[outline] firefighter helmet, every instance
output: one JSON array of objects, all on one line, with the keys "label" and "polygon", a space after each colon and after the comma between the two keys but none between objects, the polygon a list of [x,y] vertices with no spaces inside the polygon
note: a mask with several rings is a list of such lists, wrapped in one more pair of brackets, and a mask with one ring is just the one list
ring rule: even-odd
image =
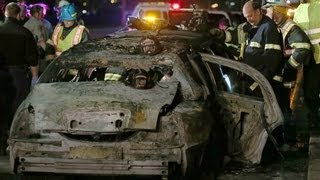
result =
[{"label": "firefighter helmet", "polygon": [[285,1],[287,0],[266,0],[265,2],[267,3],[262,7],[267,8],[273,6],[273,7],[278,6],[283,7],[290,8],[290,5]]},{"label": "firefighter helmet", "polygon": [[58,7],[58,8],[62,8],[63,6],[71,4],[69,2],[65,0],[61,0],[60,2],[59,0]]},{"label": "firefighter helmet", "polygon": [[76,20],[77,16],[77,12],[76,12],[74,4],[69,4],[61,7],[60,21],[67,21]]},{"label": "firefighter helmet", "polygon": [[[284,15],[286,16],[290,15],[288,13],[288,9],[292,8],[291,7],[285,0],[266,0],[266,3],[268,3],[263,6],[264,9],[270,8],[274,9],[272,11],[272,13],[275,11]],[[267,16],[271,17],[270,16],[270,15]],[[268,14],[268,12],[266,13]]]}]

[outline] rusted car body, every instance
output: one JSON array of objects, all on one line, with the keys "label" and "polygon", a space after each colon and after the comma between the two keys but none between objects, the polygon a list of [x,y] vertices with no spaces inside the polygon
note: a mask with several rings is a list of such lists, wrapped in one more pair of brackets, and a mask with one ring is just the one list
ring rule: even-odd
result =
[{"label": "rusted car body", "polygon": [[[267,81],[259,72],[248,66],[236,61],[206,53],[200,53],[201,59],[193,57],[190,53],[190,45],[200,37],[195,33],[165,30],[161,31],[133,31],[114,34],[109,37],[80,44],[58,57],[41,76],[38,83],[17,111],[11,128],[9,140],[10,160],[13,171],[17,173],[37,172],[67,174],[118,175],[159,175],[165,178],[175,174],[191,177],[190,174],[198,174],[203,168],[204,164],[210,166],[219,159],[213,153],[217,151],[228,153],[232,158],[249,163],[259,163],[264,146],[268,137],[268,133],[280,125],[283,120],[282,115],[271,87]],[[259,84],[263,98],[258,98],[224,90],[218,83],[222,78],[215,76],[216,66],[222,66],[248,75]],[[161,51],[152,55],[141,53],[141,39],[147,36],[155,36],[161,44]],[[127,72],[137,70],[144,73],[143,80],[146,86],[141,87],[134,83],[137,77]],[[116,80],[110,79],[115,74],[120,75]],[[108,70],[121,67],[117,72]],[[219,157],[224,156],[218,152]],[[225,144],[228,149],[224,150]]]}]

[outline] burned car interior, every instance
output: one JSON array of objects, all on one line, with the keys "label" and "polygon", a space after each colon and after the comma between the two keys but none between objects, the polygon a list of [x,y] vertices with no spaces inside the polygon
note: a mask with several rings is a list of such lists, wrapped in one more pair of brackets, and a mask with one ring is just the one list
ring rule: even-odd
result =
[{"label": "burned car interior", "polygon": [[59,82],[70,82],[93,81],[118,81],[138,89],[149,89],[153,87],[156,83],[168,79],[172,75],[172,71],[169,67],[163,66],[159,66],[154,68],[147,71],[143,69],[127,69],[120,67],[111,67],[107,68],[103,67],[98,67],[76,68],[68,68],[70,69],[63,68],[59,70],[56,77],[54,77],[47,81],[48,83]]}]

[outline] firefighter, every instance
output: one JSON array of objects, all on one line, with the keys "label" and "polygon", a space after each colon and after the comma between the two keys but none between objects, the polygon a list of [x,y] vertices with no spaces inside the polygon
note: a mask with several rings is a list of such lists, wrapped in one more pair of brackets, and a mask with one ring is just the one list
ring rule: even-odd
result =
[{"label": "firefighter", "polygon": [[287,13],[289,8],[291,8],[285,1],[281,1],[277,3],[269,2],[267,0],[267,4],[265,5],[266,11],[268,16],[273,19],[278,26],[282,34],[283,44],[284,49],[283,51],[284,59],[283,63],[283,67],[279,73],[281,77],[284,87],[283,93],[280,97],[283,106],[282,109],[285,116],[284,128],[284,132],[285,142],[290,146],[294,147],[297,141],[296,136],[296,124],[295,119],[296,105],[299,98],[301,94],[302,85],[303,81],[303,70],[304,66],[308,67],[312,53],[310,40],[303,30],[298,26],[289,18]]},{"label": "firefighter", "polygon": [[320,25],[320,19],[318,13],[320,6],[320,0],[312,0],[311,3],[301,3],[296,10],[294,17],[294,21],[304,30],[310,39],[312,45],[313,51],[313,59],[315,60],[310,61],[309,66],[305,68],[304,87],[303,86],[305,103],[309,110],[309,122],[312,127],[320,127],[320,117],[319,113],[320,103],[320,47],[320,33],[319,29]]},{"label": "firefighter", "polygon": [[[278,76],[275,76],[277,71],[279,70],[282,59],[282,45],[281,34],[278,32],[276,24],[268,17],[262,13],[261,5],[255,1],[249,1],[245,3],[243,9],[243,13],[248,22],[238,25],[237,29],[233,31],[229,30],[225,31],[222,31],[216,28],[210,30],[210,34],[214,37],[218,39],[222,39],[226,42],[230,42],[237,45],[242,45],[240,55],[240,59],[245,63],[255,68],[263,74],[269,81],[275,90],[278,90]],[[245,92],[248,94],[256,94],[258,88],[258,84],[254,82],[249,82],[252,80],[247,80],[246,85],[249,89]],[[277,91],[275,95],[278,95]]]},{"label": "firefighter", "polygon": [[[58,23],[53,32],[52,39],[48,43],[54,46],[55,52],[55,56],[59,56],[63,52],[80,43],[83,42],[87,41],[89,38],[89,34],[85,26],[81,25],[80,25],[76,22],[77,14],[75,9],[74,4],[70,4],[66,5],[61,8],[60,19],[61,23]],[[48,52],[49,54],[52,52]]]}]

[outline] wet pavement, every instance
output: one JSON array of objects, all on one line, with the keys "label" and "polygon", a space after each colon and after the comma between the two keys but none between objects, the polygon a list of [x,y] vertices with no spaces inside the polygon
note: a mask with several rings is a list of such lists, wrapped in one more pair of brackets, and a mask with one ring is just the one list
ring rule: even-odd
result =
[{"label": "wet pavement", "polygon": [[320,178],[320,129],[316,129],[316,130],[311,131],[310,135],[309,148],[309,158],[308,175],[308,180],[319,180]]},{"label": "wet pavement", "polygon": [[301,103],[296,112],[296,129],[298,142],[297,145],[300,148],[296,151],[291,151],[281,152],[284,157],[283,160],[270,142],[268,141],[260,164],[250,166],[232,162],[226,165],[222,174],[218,178],[218,180],[320,180],[320,129],[314,128],[310,129],[308,124],[307,115],[308,111],[305,107],[303,103]]},{"label": "wet pavement", "polygon": [[300,152],[296,153],[291,153],[284,154],[285,158],[283,160],[278,156],[269,156],[267,161],[261,162],[261,164],[259,165],[247,166],[249,165],[240,165],[236,163],[231,163],[227,166],[225,168],[224,172],[218,178],[218,180],[277,180],[307,180],[307,175],[308,163],[307,152]]}]

